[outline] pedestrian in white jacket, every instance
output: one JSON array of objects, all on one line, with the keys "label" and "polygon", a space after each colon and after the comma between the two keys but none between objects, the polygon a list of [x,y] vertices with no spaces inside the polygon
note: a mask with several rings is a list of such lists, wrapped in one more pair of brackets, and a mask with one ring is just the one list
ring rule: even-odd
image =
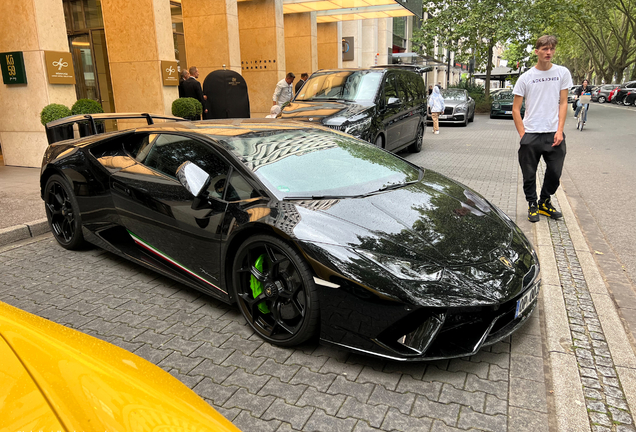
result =
[{"label": "pedestrian in white jacket", "polygon": [[444,100],[441,94],[438,86],[434,86],[433,91],[431,95],[428,100],[428,104],[431,114],[433,120],[433,124],[434,134],[439,134],[439,115],[444,112],[445,107]]}]

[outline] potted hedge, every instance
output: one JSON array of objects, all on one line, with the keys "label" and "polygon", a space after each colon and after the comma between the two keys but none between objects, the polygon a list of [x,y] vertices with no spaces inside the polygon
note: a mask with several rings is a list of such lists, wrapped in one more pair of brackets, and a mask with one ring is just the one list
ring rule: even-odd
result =
[{"label": "potted hedge", "polygon": [[172,114],[175,116],[184,118],[190,120],[199,120],[202,113],[202,104],[197,100],[193,98],[180,98],[173,101],[172,106]]},{"label": "potted hedge", "polygon": [[[96,101],[88,98],[84,98],[76,101],[71,108],[72,115],[91,114],[104,113],[102,106]],[[92,135],[95,133],[104,133],[104,121],[95,121],[97,131],[92,132],[90,122],[78,122],[79,133],[81,137]]]},{"label": "potted hedge", "polygon": [[43,108],[40,115],[41,123],[45,126],[47,137],[49,144],[73,138],[73,125],[71,124],[60,126],[50,128],[46,127],[47,123],[70,116],[72,111],[64,105],[55,103],[47,105]]}]

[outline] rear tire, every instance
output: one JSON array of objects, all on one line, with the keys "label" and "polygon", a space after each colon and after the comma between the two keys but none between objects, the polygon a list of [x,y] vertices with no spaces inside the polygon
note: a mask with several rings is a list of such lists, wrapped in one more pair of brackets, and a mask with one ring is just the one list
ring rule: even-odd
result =
[{"label": "rear tire", "polygon": [[603,96],[599,96],[598,100],[599,104],[600,102],[601,104],[606,102],[606,98]]},{"label": "rear tire", "polygon": [[376,147],[381,148],[385,148],[384,145],[384,139],[382,135],[381,134],[377,136],[375,142]]},{"label": "rear tire", "polygon": [[77,200],[73,193],[72,189],[67,182],[62,176],[55,174],[50,177],[46,183],[44,195],[45,209],[50,229],[58,243],[64,248],[70,250],[76,250],[81,248],[85,242],[82,231],[81,217]]},{"label": "rear tire", "polygon": [[422,150],[424,133],[424,128],[422,124],[420,124],[417,131],[416,138],[413,144],[411,144],[408,148],[408,150],[412,153],[418,153]]},{"label": "rear tire", "polygon": [[629,106],[631,105],[630,101],[629,103],[626,97],[624,100],[623,98],[623,105],[625,106]]}]

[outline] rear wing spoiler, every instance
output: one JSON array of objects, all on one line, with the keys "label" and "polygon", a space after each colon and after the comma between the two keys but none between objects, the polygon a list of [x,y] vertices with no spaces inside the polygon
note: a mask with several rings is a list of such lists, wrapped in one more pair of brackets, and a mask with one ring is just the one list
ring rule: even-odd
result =
[{"label": "rear wing spoiler", "polygon": [[52,121],[46,124],[45,128],[48,129],[80,122],[87,122],[91,125],[92,134],[97,134],[96,120],[107,120],[130,119],[146,119],[148,125],[154,124],[154,119],[158,119],[178,121],[187,121],[180,117],[143,113],[100,113],[98,114],[83,114],[71,116]]},{"label": "rear wing spoiler", "polygon": [[45,126],[47,137],[49,144],[73,138],[73,125],[77,123],[81,137],[99,134],[104,132],[103,120],[136,119],[145,119],[148,125],[153,125],[155,119],[178,121],[187,121],[183,118],[173,116],[144,113],[101,113],[97,114],[83,114],[70,116],[49,122]]}]

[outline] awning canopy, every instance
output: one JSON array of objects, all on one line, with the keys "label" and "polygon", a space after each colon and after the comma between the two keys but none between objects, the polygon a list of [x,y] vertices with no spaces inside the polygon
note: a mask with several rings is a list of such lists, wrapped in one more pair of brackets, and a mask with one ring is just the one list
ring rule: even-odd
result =
[{"label": "awning canopy", "polygon": [[283,14],[310,12],[316,12],[316,19],[317,23],[379,18],[386,18],[415,15],[422,18],[423,0],[283,0]]}]

